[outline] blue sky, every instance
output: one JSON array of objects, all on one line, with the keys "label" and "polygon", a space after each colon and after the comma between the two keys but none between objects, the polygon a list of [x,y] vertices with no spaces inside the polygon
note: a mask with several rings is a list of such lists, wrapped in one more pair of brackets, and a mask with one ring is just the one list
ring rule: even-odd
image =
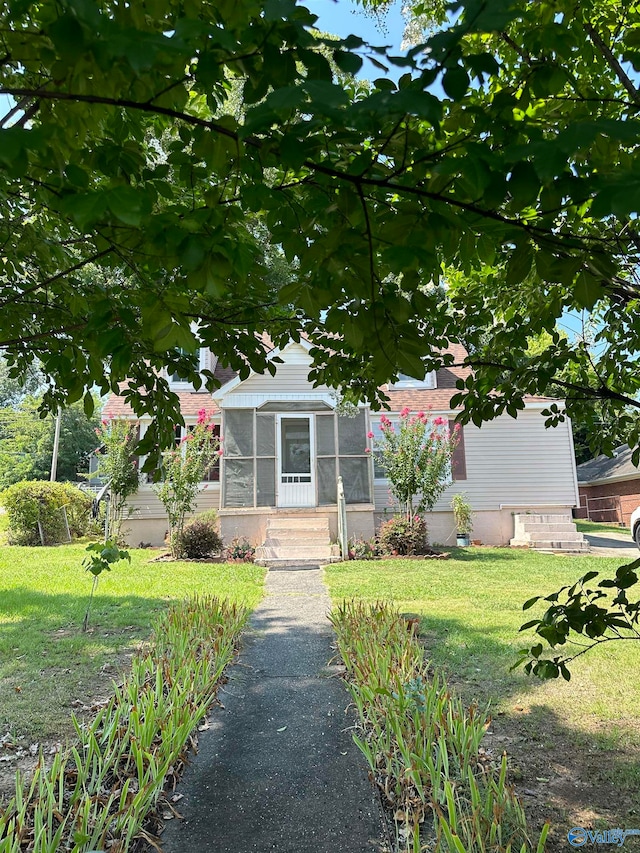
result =
[{"label": "blue sky", "polygon": [[302,4],[315,14],[319,16],[318,25],[322,30],[344,37],[350,34],[355,34],[376,45],[390,45],[394,48],[399,50],[403,32],[403,22],[401,14],[401,3],[397,0],[383,18],[383,28],[378,24],[375,19],[353,3],[342,0],[301,0]]},{"label": "blue sky", "polygon": [[[401,45],[404,28],[404,22],[402,18],[400,0],[396,0],[382,19],[377,19],[369,13],[365,13],[362,8],[346,0],[300,0],[301,4],[318,16],[317,28],[344,38],[352,34],[360,37],[373,46],[387,46],[392,48],[392,54],[401,53]],[[374,79],[387,75],[366,61],[358,76]],[[396,80],[406,70],[395,67],[388,76]]]}]

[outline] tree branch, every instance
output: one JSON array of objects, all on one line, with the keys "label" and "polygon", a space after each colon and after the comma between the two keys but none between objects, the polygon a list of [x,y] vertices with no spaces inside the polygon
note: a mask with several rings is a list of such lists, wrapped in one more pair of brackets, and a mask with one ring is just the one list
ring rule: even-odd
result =
[{"label": "tree branch", "polygon": [[633,83],[622,67],[618,59],[591,23],[585,23],[585,29],[592,42],[598,49],[604,57],[606,61],[615,74],[622,85],[630,95],[635,105],[640,106],[640,92]]},{"label": "tree branch", "polygon": [[73,266],[50,277],[16,294],[13,298],[0,301],[0,307],[13,304],[28,295],[40,289],[44,289],[58,280],[67,276],[89,264],[108,254],[112,251],[112,246],[79,262]]}]

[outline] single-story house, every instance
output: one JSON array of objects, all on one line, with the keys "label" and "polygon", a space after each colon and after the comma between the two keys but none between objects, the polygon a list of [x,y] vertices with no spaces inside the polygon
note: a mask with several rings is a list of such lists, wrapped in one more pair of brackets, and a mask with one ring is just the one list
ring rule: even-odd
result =
[{"label": "single-story house", "polygon": [[[186,430],[202,408],[211,413],[223,439],[224,453],[203,484],[198,506],[200,511],[210,508],[218,510],[223,538],[246,537],[255,545],[285,540],[287,530],[322,528],[333,543],[337,540],[337,479],[342,476],[347,506],[347,530],[350,537],[372,538],[379,522],[393,510],[388,483],[370,452],[369,432],[378,433],[381,414],[362,404],[350,417],[342,413],[334,390],[309,383],[310,344],[303,340],[271,353],[281,359],[274,376],[254,373],[244,380],[218,363],[209,351],[200,352],[201,364],[214,371],[222,386],[212,394],[167,378],[179,397]],[[456,534],[450,503],[453,493],[464,492],[474,511],[473,539],[485,544],[504,545],[514,536],[514,513],[551,514],[569,522],[578,496],[570,421],[546,430],[540,412],[550,401],[531,397],[516,420],[504,415],[480,426],[463,426],[451,469],[451,481],[428,520],[430,543],[455,544]],[[468,376],[468,369],[453,367],[439,370],[418,381],[406,376],[384,389],[390,398],[390,410],[384,413],[393,421],[407,407],[415,413],[421,410],[453,421],[457,413],[450,403],[458,379]],[[130,499],[129,543],[162,544],[167,528],[164,511],[150,484],[141,483],[138,493]],[[111,396],[104,411],[104,417],[137,419],[121,397]],[[457,364],[463,361],[464,349],[451,346]]]},{"label": "single-story house", "polygon": [[632,451],[627,444],[623,444],[616,448],[612,457],[601,455],[577,466],[577,473],[579,492],[579,506],[574,513],[575,517],[588,519],[598,522],[611,522],[629,526],[631,513],[640,505],[640,470],[632,461]]}]

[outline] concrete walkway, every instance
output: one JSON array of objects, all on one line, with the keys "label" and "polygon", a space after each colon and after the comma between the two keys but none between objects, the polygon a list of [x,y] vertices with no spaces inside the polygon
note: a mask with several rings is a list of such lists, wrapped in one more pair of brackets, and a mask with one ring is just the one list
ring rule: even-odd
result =
[{"label": "concrete walkway", "polygon": [[219,696],[225,707],[212,709],[209,729],[201,733],[199,749],[177,790],[185,796],[175,805],[185,819],[169,821],[161,840],[165,853],[267,853],[370,853],[381,850],[382,820],[377,797],[368,779],[365,764],[347,729],[354,720],[344,712],[350,698],[339,678],[331,677],[325,668],[332,655],[332,630],[325,616],[331,605],[318,568],[269,570],[266,583],[266,597],[253,614],[238,664],[230,668],[231,679]]}]

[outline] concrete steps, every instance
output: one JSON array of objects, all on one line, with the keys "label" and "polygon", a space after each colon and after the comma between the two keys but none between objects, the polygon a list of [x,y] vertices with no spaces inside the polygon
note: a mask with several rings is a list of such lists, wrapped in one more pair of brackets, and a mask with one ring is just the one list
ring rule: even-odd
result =
[{"label": "concrete steps", "polygon": [[303,516],[296,514],[272,516],[267,521],[265,541],[256,549],[255,562],[269,567],[303,565],[319,565],[340,559],[339,549],[331,544],[328,518],[315,515]]},{"label": "concrete steps", "polygon": [[578,532],[574,523],[567,515],[535,514],[514,514],[514,536],[510,541],[511,547],[527,547],[535,550],[574,553],[589,553],[589,545],[582,533]]}]

